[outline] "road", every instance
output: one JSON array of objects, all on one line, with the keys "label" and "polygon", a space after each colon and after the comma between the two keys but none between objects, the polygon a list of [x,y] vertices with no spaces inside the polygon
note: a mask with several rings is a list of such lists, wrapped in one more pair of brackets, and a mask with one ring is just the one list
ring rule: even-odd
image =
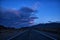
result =
[{"label": "road", "polygon": [[57,35],[55,34],[50,33],[46,32],[44,32],[32,29],[33,30],[29,29],[31,30],[27,30],[17,34],[16,35],[9,38],[6,40],[57,40]]}]

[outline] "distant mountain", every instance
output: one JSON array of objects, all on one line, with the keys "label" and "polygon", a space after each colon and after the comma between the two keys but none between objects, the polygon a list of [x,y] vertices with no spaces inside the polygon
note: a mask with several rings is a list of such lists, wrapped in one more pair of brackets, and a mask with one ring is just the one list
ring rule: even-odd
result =
[{"label": "distant mountain", "polygon": [[16,28],[6,27],[2,25],[0,25],[0,30],[3,29],[14,29]]},{"label": "distant mountain", "polygon": [[[54,22],[52,23],[40,24],[28,27],[29,26],[25,27],[22,27],[18,29],[9,27],[6,27],[2,25],[0,25],[0,30],[2,31],[7,30],[5,29],[10,30],[16,30],[14,31],[18,30],[23,31],[29,29],[33,29],[43,31],[55,33],[59,32],[57,33],[59,34],[60,33],[59,29],[60,31],[60,23],[56,23]],[[1,29],[2,29],[3,30],[1,30]]]},{"label": "distant mountain", "polygon": [[0,25],[0,29],[4,29],[7,28],[2,25]]},{"label": "distant mountain", "polygon": [[[20,27],[23,28],[60,28],[60,23],[56,23],[52,22],[54,23],[50,23],[42,24],[35,25],[28,27]],[[6,27],[2,25],[0,25],[0,28],[5,28],[3,29],[10,28],[12,27]],[[14,29],[13,27],[12,29]]]},{"label": "distant mountain", "polygon": [[40,24],[33,26],[31,27],[36,28],[47,28],[45,27],[50,28],[60,28],[60,23],[52,22],[52,23]]}]

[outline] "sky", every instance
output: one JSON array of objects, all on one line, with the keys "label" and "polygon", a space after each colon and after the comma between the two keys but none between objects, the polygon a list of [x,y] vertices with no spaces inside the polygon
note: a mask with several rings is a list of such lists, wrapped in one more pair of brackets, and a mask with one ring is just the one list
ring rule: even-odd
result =
[{"label": "sky", "polygon": [[[47,23],[48,21],[57,22],[55,21],[60,21],[60,1],[58,0],[0,0],[1,6],[8,9],[10,8],[14,8],[14,9],[18,10],[22,7],[24,6],[32,8],[37,7],[36,9],[38,11],[35,13],[38,18],[38,19],[35,20],[35,24],[43,23]],[[36,5],[38,5],[38,7],[33,5],[38,2],[40,3]]]}]

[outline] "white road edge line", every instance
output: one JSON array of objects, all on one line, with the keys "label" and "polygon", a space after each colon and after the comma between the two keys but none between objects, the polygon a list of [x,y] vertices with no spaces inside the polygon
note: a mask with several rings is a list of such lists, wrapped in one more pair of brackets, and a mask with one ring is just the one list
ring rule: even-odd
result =
[{"label": "white road edge line", "polygon": [[54,40],[58,40],[46,34],[36,30],[35,31],[40,33],[41,34]]},{"label": "white road edge line", "polygon": [[16,34],[18,35],[13,36],[7,40],[10,40],[16,37],[17,36],[18,36],[23,33],[27,31],[29,30],[27,30],[25,31],[24,31],[20,33]]}]

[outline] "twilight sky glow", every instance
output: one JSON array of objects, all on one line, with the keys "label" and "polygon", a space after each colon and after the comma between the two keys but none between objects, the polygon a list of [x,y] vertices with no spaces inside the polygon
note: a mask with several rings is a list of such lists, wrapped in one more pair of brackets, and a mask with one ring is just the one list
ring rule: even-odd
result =
[{"label": "twilight sky glow", "polygon": [[17,10],[24,6],[26,6],[32,8],[33,5],[38,1],[40,4],[39,8],[37,8],[37,12],[38,11],[36,14],[38,18],[39,16],[39,18],[35,20],[35,24],[42,23],[47,23],[49,21],[54,21],[52,22],[59,21],[60,21],[60,1],[58,0],[0,0],[1,4],[1,6],[8,9],[11,8],[15,8]]}]

